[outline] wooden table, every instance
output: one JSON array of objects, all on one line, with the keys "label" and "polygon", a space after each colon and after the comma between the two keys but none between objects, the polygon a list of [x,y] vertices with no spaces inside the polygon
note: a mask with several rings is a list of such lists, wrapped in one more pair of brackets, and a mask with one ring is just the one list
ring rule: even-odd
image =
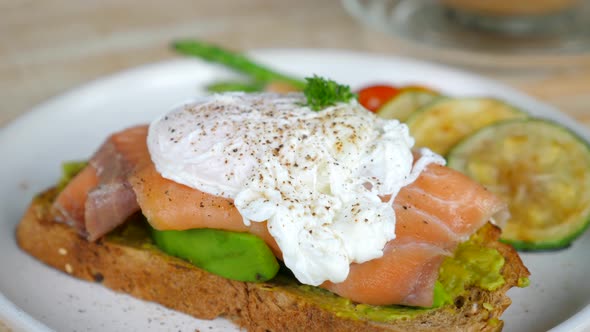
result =
[{"label": "wooden table", "polygon": [[[236,0],[215,0],[142,1],[132,0],[79,1],[54,0],[49,1],[3,0],[0,4],[0,128],[37,104],[88,81],[131,67],[177,57],[169,48],[169,42],[174,39],[188,37],[203,39],[236,49],[273,48],[335,48],[386,54],[398,54],[427,58],[431,55],[419,49],[409,49],[404,42],[362,26],[347,14],[338,0],[301,0],[297,1],[263,0],[240,1]],[[590,126],[590,54],[587,58],[557,67],[549,65],[545,70],[521,70],[516,66],[506,70],[495,70],[488,67],[473,67],[468,69],[501,81],[553,105]],[[457,58],[457,65],[467,58]],[[0,330],[7,328],[0,321]]]},{"label": "wooden table", "polygon": [[[11,0],[0,2],[0,127],[44,100],[90,80],[131,67],[175,57],[168,45],[171,40],[182,37],[193,37],[208,40],[236,49],[247,49],[273,47],[306,48],[337,48],[371,52],[427,57],[428,53],[416,49],[408,50],[406,43],[358,24],[343,8],[338,0],[317,1],[313,0],[287,1],[266,0],[244,1],[227,0],[211,1],[182,0],[178,1],[152,2],[130,0],[114,1],[39,1]],[[573,61],[571,65],[555,67],[548,65],[546,71],[515,69],[497,71],[484,67],[467,68],[476,72],[499,80],[555,106],[590,126],[590,54],[587,61]]]}]

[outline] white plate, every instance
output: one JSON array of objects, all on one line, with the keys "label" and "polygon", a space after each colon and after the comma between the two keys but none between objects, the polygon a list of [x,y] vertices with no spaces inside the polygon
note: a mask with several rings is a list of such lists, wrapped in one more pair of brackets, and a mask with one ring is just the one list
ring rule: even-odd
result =
[{"label": "white plate", "polygon": [[[153,304],[136,300],[128,296],[114,293],[98,285],[77,280],[48,268],[19,250],[14,239],[14,229],[32,196],[55,182],[59,175],[61,161],[88,157],[108,134],[129,125],[146,122],[184,100],[203,94],[200,88],[206,82],[231,75],[227,70],[192,59],[183,59],[133,69],[89,84],[41,105],[0,130],[0,309],[0,320],[15,330],[100,331],[120,331],[237,330],[227,320],[200,321]],[[251,53],[260,61],[289,73],[304,75],[319,74],[350,84],[354,89],[369,83],[381,82],[426,84],[451,95],[490,95],[502,98],[536,115],[557,120],[572,128],[588,140],[590,135],[574,121],[551,107],[499,84],[458,70],[406,59],[337,51],[287,50],[267,50]],[[524,254],[523,258],[532,273],[531,286],[525,289],[513,289],[510,293],[514,303],[503,316],[506,322],[505,331],[541,331],[553,328],[557,331],[581,330],[590,326],[590,265],[587,258],[590,251],[590,231],[568,249],[551,253]]]}]

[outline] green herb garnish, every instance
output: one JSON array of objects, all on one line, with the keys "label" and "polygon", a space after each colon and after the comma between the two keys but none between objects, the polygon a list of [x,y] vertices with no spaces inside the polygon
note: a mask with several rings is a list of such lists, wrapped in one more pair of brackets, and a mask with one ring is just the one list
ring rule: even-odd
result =
[{"label": "green herb garnish", "polygon": [[307,84],[303,90],[307,100],[307,104],[313,111],[318,111],[326,107],[334,105],[339,102],[347,102],[351,99],[356,98],[356,94],[352,93],[349,86],[338,84],[337,82],[314,75],[315,76],[306,78]]}]

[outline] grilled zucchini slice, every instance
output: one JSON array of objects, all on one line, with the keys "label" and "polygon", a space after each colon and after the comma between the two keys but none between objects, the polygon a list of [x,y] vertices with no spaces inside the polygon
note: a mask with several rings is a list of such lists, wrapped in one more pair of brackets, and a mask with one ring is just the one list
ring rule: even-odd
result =
[{"label": "grilled zucchini slice", "polygon": [[507,225],[503,227],[502,239],[520,250],[546,250],[567,247],[588,227],[590,219],[590,150],[587,142],[567,128],[547,120],[537,119],[507,121],[486,127],[465,139],[451,150],[447,157],[449,166],[471,177],[508,202],[511,215]]},{"label": "grilled zucchini slice", "polygon": [[519,118],[527,118],[527,114],[504,102],[491,98],[441,98],[411,115],[407,122],[408,127],[416,142],[416,146],[427,147],[443,156],[458,142],[479,129],[496,122],[508,119]]}]

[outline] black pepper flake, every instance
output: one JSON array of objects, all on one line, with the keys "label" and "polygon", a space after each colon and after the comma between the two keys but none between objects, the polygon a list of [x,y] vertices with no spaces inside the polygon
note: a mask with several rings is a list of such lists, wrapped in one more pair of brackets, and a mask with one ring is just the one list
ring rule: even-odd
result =
[{"label": "black pepper flake", "polygon": [[99,272],[93,274],[93,279],[94,281],[99,283],[103,281],[104,279],[104,275]]}]

